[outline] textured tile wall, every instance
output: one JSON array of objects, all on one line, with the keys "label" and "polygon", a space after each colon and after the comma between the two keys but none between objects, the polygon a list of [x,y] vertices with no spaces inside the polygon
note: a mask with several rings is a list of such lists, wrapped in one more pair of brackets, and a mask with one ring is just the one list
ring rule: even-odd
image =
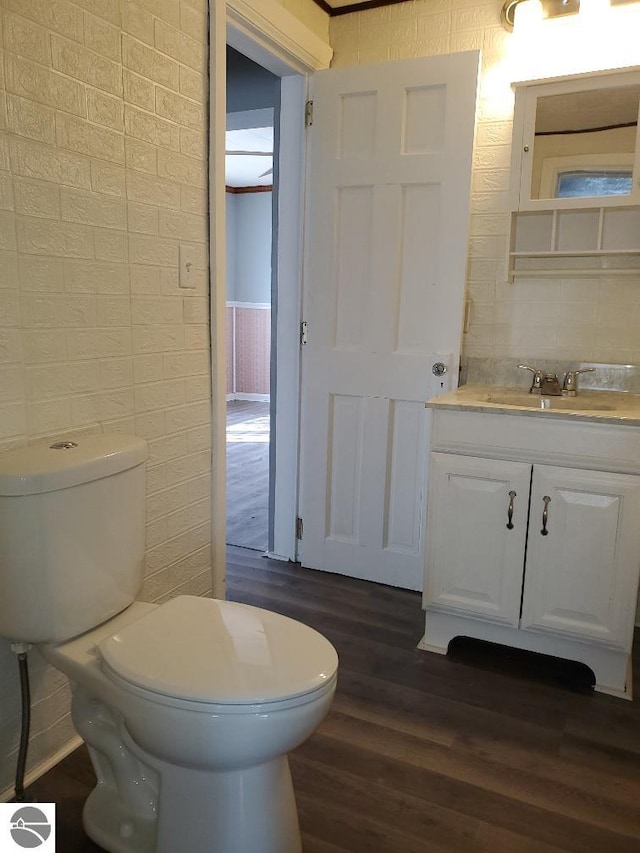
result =
[{"label": "textured tile wall", "polygon": [[[417,0],[330,19],[330,38],[334,53],[333,67],[477,49],[482,50],[483,60],[478,110],[477,140],[472,187],[472,209],[468,272],[468,292],[472,302],[469,330],[462,343],[465,355],[500,358],[556,358],[603,362],[640,362],[640,275],[626,278],[562,278],[533,281],[520,278],[513,286],[505,283],[505,260],[507,247],[509,166],[513,108],[512,81],[616,66],[637,60],[637,42],[625,55],[620,43],[624,32],[637,32],[638,17],[632,5],[628,10],[613,9],[610,14],[619,15],[618,39],[589,46],[576,29],[576,21],[568,19],[563,51],[545,50],[543,40],[528,58],[528,69],[523,73],[519,48],[514,50],[513,36],[502,30],[499,20],[500,2],[469,0]],[[584,45],[582,50],[573,51],[574,45]]]},{"label": "textured tile wall", "polygon": [[[179,592],[203,594],[210,590],[210,397],[206,164],[207,30],[205,0],[0,0],[1,45],[0,78],[0,450],[55,435],[102,431],[133,432],[149,440],[147,560],[143,598],[155,602]],[[33,767],[72,737],[65,679],[33,656],[34,720],[29,766]],[[18,734],[19,695],[16,663],[5,641],[0,641],[0,792],[12,783]],[[195,290],[178,288],[178,251],[181,243],[194,247],[196,261]]]}]

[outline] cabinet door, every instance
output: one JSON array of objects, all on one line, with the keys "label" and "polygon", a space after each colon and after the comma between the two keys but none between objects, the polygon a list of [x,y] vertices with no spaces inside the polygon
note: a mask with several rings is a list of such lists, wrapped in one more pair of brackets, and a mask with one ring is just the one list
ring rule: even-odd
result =
[{"label": "cabinet door", "polygon": [[[546,631],[626,649],[631,646],[638,578],[640,546],[640,477],[534,465],[521,628]],[[546,526],[542,517],[545,504],[547,508]]]},{"label": "cabinet door", "polygon": [[437,453],[431,453],[428,502],[426,579],[424,600],[425,606],[479,616],[501,623],[517,627],[519,621],[531,470],[530,464]]}]

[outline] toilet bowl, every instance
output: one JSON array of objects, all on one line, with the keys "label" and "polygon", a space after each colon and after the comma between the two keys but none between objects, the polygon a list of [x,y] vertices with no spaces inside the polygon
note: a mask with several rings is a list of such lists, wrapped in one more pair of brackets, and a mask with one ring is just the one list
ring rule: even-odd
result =
[{"label": "toilet bowl", "polygon": [[5,593],[0,601],[0,633],[14,641],[38,644],[44,658],[68,677],[72,687],[72,719],[88,746],[98,781],[82,812],[86,832],[96,843],[111,853],[301,853],[301,843],[287,753],[310,736],[329,710],[336,685],[338,660],[334,647],[317,631],[284,616],[243,604],[181,595],[159,606],[133,600],[142,576],[144,501],[143,466],[147,446],[136,438],[93,436],[65,457],[50,453],[61,446],[26,448],[0,456],[0,582]]},{"label": "toilet bowl", "polygon": [[[99,782],[85,806],[84,829],[97,844],[114,853],[178,853],[182,851],[294,853],[301,850],[296,808],[286,754],[307,739],[328,712],[336,686],[337,655],[330,643],[313,629],[278,614],[250,606],[183,595],[159,606],[136,603],[113,619],[67,643],[42,646],[42,656],[71,679],[74,694],[72,712],[75,726],[88,744]],[[125,770],[112,771],[115,763]]]}]

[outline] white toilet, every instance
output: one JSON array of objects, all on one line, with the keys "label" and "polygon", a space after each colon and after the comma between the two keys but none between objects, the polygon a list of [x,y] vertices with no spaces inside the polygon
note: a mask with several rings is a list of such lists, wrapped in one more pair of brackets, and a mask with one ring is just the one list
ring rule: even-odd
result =
[{"label": "white toilet", "polygon": [[73,689],[72,717],[77,730],[87,743],[99,782],[84,806],[84,830],[100,847],[116,853],[300,853],[301,845],[294,797],[286,754],[310,736],[329,710],[336,684],[338,659],[332,644],[313,629],[280,615],[256,607],[183,595],[159,606],[134,601],[143,577],[146,443],[136,437],[96,435],[70,442],[21,448],[0,457],[0,634],[13,642],[38,643],[45,659],[68,676]]}]

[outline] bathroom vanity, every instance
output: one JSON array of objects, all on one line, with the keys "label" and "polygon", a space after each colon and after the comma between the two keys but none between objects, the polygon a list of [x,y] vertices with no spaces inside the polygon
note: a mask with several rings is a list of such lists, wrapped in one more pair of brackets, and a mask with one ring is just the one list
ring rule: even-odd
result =
[{"label": "bathroom vanity", "polygon": [[422,649],[445,653],[452,637],[469,636],[582,662],[594,670],[596,690],[631,699],[630,660],[640,567],[640,395],[591,391],[583,391],[576,397],[536,397],[522,390],[465,385],[426,404],[432,409],[431,445],[426,537],[426,574],[423,601],[426,617]]}]

